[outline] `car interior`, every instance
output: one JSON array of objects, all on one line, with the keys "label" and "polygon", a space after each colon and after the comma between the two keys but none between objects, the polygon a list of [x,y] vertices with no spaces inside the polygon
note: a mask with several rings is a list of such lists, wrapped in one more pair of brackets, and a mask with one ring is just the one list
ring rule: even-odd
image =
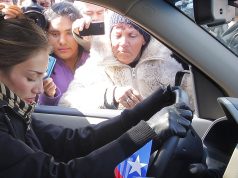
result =
[{"label": "car interior", "polygon": [[[169,0],[122,0],[118,1],[108,0],[84,0],[87,2],[102,6],[117,12],[129,18],[146,30],[154,37],[168,47],[173,53],[177,59],[190,66],[190,74],[193,79],[194,113],[194,118],[192,122],[192,127],[185,138],[178,139],[173,137],[169,140],[160,148],[152,154],[150,164],[148,175],[159,178],[164,177],[191,177],[188,170],[189,164],[199,162],[207,163],[209,169],[217,169],[221,170],[224,178],[238,178],[237,164],[238,134],[238,84],[237,80],[238,72],[237,68],[238,64],[237,53],[233,51],[204,29],[204,25],[210,27],[227,23],[228,19],[235,16],[237,11],[238,5],[237,1],[231,0],[208,0],[204,1],[200,0],[194,1],[193,6],[194,19],[190,18],[187,14],[176,6],[177,1]],[[66,108],[58,106],[46,106],[38,105],[33,115],[37,119],[42,120],[47,123],[51,123],[65,127],[74,128],[83,127],[89,124],[96,124],[120,114],[122,110],[115,110],[103,109],[93,110],[89,108],[86,110],[80,110],[73,108]],[[188,96],[181,91],[176,94],[178,100],[186,101]]]}]

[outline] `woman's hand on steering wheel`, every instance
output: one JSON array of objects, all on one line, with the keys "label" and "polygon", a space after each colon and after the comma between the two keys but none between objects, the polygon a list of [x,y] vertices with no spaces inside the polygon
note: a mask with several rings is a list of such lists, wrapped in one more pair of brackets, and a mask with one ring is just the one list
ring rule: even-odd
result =
[{"label": "woman's hand on steering wheel", "polygon": [[192,118],[193,117],[193,113],[189,107],[183,103],[178,103],[171,106],[165,107],[161,110],[152,116],[147,122],[147,123],[156,133],[157,134],[159,139],[162,143],[170,137],[172,136],[185,137],[188,129],[190,127]]}]

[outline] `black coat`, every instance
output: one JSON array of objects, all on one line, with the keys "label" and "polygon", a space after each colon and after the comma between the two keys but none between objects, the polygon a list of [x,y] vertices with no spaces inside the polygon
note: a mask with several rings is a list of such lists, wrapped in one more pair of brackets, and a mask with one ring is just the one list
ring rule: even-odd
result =
[{"label": "black coat", "polygon": [[90,126],[83,128],[73,130],[53,125],[47,125],[43,122],[32,118],[31,128],[29,130],[20,115],[19,115],[9,107],[0,103],[0,178],[7,178],[74,178],[99,177],[101,178],[114,177],[114,168],[122,161],[132,154],[143,145],[156,136],[152,129],[142,120],[138,125],[139,119],[131,118],[130,111],[126,110],[119,116],[94,126]]}]

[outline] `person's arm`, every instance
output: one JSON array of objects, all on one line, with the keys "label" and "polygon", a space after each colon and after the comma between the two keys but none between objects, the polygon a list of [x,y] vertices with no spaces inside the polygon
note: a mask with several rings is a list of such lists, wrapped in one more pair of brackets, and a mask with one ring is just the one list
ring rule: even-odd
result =
[{"label": "person's arm", "polygon": [[[160,89],[141,103],[140,103],[130,110],[125,110],[118,116],[107,121],[108,122],[103,122],[94,126],[87,126],[89,127],[74,130],[70,129],[64,129],[59,127],[51,126],[45,124],[40,122],[33,121],[33,125],[34,129],[40,140],[45,149],[52,154],[63,156],[59,159],[69,160],[71,155],[63,154],[64,150],[68,150],[65,152],[80,156],[87,154],[93,150],[98,148],[111,141],[115,139],[142,120],[146,121],[152,117],[156,112],[160,110],[164,107],[169,105],[173,103],[174,99],[173,93],[170,88],[166,90]],[[56,154],[55,150],[59,151]]]},{"label": "person's arm", "polygon": [[[46,153],[39,150],[34,150],[29,147],[24,143],[13,138],[7,133],[0,132],[0,144],[5,146],[1,148],[0,155],[1,158],[0,163],[0,177],[4,177],[13,178],[17,177],[32,178],[32,177],[37,178],[58,178],[62,177],[67,178],[81,178],[90,177],[88,178],[101,177],[105,178],[109,177],[113,177],[113,171],[116,166],[127,157],[137,150],[138,148],[146,143],[156,135],[150,127],[145,123],[145,122],[141,122],[137,127],[133,128],[129,131],[116,140],[100,148],[86,156],[73,159],[67,162],[57,162],[51,155]],[[139,130],[141,134],[133,134],[138,132]],[[67,154],[67,150],[65,150],[65,154]],[[67,142],[64,143],[66,146]],[[128,149],[128,144],[130,145]]]}]

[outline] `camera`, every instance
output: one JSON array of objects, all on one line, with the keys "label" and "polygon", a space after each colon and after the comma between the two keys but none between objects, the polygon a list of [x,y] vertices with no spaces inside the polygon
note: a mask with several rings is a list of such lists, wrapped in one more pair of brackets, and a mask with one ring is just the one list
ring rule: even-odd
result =
[{"label": "camera", "polygon": [[36,0],[32,0],[30,4],[26,6],[22,7],[22,9],[24,13],[27,17],[31,19],[39,26],[43,29],[46,29],[47,25],[47,21],[43,13],[44,9],[43,7],[37,4]]}]

